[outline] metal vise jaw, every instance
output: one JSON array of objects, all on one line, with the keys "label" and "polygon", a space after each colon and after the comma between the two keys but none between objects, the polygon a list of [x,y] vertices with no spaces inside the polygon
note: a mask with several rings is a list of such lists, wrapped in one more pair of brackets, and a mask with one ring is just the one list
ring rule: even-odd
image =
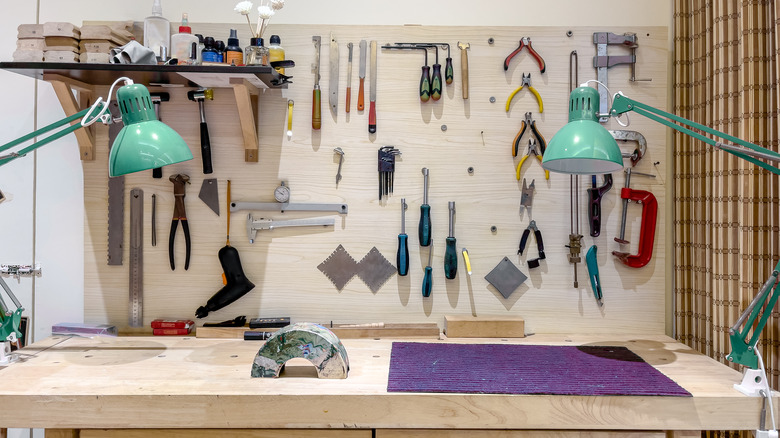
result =
[{"label": "metal vise jaw", "polygon": [[[605,87],[608,85],[608,68],[621,64],[630,64],[631,68],[631,82],[642,81],[649,81],[653,79],[636,79],[635,75],[636,53],[636,49],[638,45],[636,33],[627,33],[623,35],[619,35],[609,32],[595,32],[593,35],[593,42],[596,46],[596,55],[594,58],[594,66],[597,70],[597,80],[605,85],[598,87],[600,98],[599,114],[606,114],[609,112],[607,91]],[[631,55],[609,56],[607,52],[608,45],[622,45],[627,47],[631,50]],[[606,116],[598,118],[601,123],[606,123],[609,117]]]},{"label": "metal vise jaw", "polygon": [[278,377],[286,362],[293,358],[306,358],[316,367],[319,378],[338,379],[346,379],[349,369],[349,363],[346,349],[335,334],[321,325],[312,323],[298,323],[283,328],[274,333],[257,353],[253,363],[251,373],[251,377]]}]

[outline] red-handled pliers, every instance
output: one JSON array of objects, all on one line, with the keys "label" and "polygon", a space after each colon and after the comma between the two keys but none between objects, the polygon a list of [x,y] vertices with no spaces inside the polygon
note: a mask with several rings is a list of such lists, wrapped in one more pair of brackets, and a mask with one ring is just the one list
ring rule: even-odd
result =
[{"label": "red-handled pliers", "polygon": [[508,70],[511,59],[517,54],[525,47],[527,47],[530,53],[535,59],[539,66],[541,74],[546,71],[546,66],[545,62],[541,56],[533,49],[530,37],[523,37],[519,42],[518,48],[513,51],[505,60],[503,66],[505,71]]},{"label": "red-handled pliers", "polygon": [[190,235],[184,202],[186,184],[189,184],[189,176],[185,174],[170,175],[169,179],[174,185],[174,193],[175,201],[174,210],[169,238],[169,258],[171,269],[175,271],[174,247],[176,230],[179,222],[181,222],[185,240],[186,257],[184,269],[187,270],[189,266],[191,249],[191,242]]}]

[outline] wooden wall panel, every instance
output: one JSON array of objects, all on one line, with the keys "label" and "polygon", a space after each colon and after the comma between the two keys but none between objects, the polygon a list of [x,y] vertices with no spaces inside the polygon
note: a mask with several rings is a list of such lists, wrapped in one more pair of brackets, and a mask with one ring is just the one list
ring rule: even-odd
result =
[{"label": "wooden wall panel", "polygon": [[[273,189],[284,179],[292,190],[291,202],[348,203],[349,215],[336,217],[336,228],[288,228],[262,232],[251,245],[245,231],[246,211],[232,215],[231,244],[239,250],[245,273],[257,287],[234,304],[207,317],[210,322],[241,316],[291,316],[293,321],[338,322],[436,322],[442,325],[444,314],[517,315],[525,318],[528,332],[609,332],[664,333],[664,313],[666,174],[664,128],[634,114],[629,129],[640,131],[648,140],[648,153],[635,170],[658,175],[654,179],[634,176],[631,187],[654,192],[659,204],[653,260],[641,269],[626,268],[611,255],[620,224],[623,174],[614,174],[615,184],[602,203],[604,222],[600,238],[588,237],[585,187],[590,187],[590,178],[580,178],[580,231],[584,236],[582,257],[592,244],[598,245],[600,273],[604,288],[604,306],[599,308],[594,300],[584,263],[579,265],[579,288],[573,288],[572,266],[567,262],[569,225],[569,175],[552,174],[548,182],[538,161],[525,163],[522,175],[537,182],[532,217],[542,230],[547,258],[540,268],[530,271],[516,249],[530,218],[520,211],[520,189],[510,148],[525,112],[530,111],[548,142],[567,119],[570,51],[579,52],[579,82],[594,78],[592,32],[639,33],[637,77],[652,77],[652,82],[629,82],[629,66],[611,68],[609,87],[655,107],[666,108],[668,36],[666,27],[617,28],[573,28],[573,37],[566,37],[567,28],[279,25],[269,31],[281,35],[286,54],[298,64],[287,72],[295,77],[287,90],[266,90],[258,97],[259,162],[246,164],[234,98],[231,89],[215,89],[214,100],[206,102],[215,174],[202,175],[199,151],[198,106],[186,98],[186,89],[167,89],[172,99],[162,105],[162,119],[185,137],[196,159],[166,168],[162,180],[151,179],[151,171],[126,176],[126,188],[140,187],[145,191],[144,322],[160,317],[190,317],[222,286],[217,252],[225,243],[225,210],[226,180],[231,179],[233,200],[273,202]],[[126,325],[128,310],[128,267],[106,265],[107,133],[102,126],[97,132],[96,161],[83,163],[85,186],[85,316],[87,321]],[[358,44],[361,38],[385,43],[399,41],[443,41],[451,43],[456,77],[438,102],[420,103],[417,92],[423,54],[382,50],[378,56],[378,133],[367,133],[368,101],[365,112],[357,112]],[[406,226],[410,239],[411,268],[408,277],[393,276],[375,295],[357,276],[340,293],[316,267],[340,244],[358,261],[374,246],[394,264],[402,198],[409,204]],[[173,205],[172,186],[167,177],[174,173],[187,173],[192,178],[185,201],[194,242],[190,270],[169,270],[167,240]],[[421,297],[422,274],[429,248],[419,248],[416,231],[422,197],[422,167],[429,167],[434,244],[434,284],[431,298]],[[459,248],[469,248],[474,275],[466,275],[461,258],[457,278],[447,281],[443,274],[444,239],[447,235],[448,201],[456,201],[455,235]],[[506,255],[530,278],[506,300],[483,278]],[[394,144],[403,154],[397,162],[394,193],[386,202],[377,200],[377,148]],[[312,62],[315,55],[311,35],[322,35],[322,130],[311,131]],[[339,112],[334,117],[328,107],[328,41],[331,30],[341,45]],[[196,196],[205,176],[219,179],[222,215],[217,217]],[[521,52],[504,73],[501,63],[525,35],[548,64],[544,75],[526,52]],[[509,114],[504,109],[507,96],[519,85],[522,72],[531,72],[533,84],[544,100],[545,111],[541,115],[532,94],[523,89],[513,101]],[[470,100],[461,99],[459,40],[470,42]],[[355,44],[352,111],[344,112],[347,41]],[[640,207],[631,204],[626,232],[635,254],[640,228]],[[150,246],[151,194],[157,194],[157,247]],[[227,25],[193,25],[194,31],[219,37],[228,35]],[[285,138],[287,98],[295,100],[292,140]],[[346,152],[340,185],[334,184],[338,160],[332,148],[340,147]],[[273,219],[328,216],[324,213],[290,213],[265,213]],[[183,239],[179,230],[176,259],[181,267],[184,259]],[[246,29],[238,28],[242,43],[249,41]],[[609,49],[615,56],[629,53],[619,47]],[[622,129],[612,120],[610,129]],[[442,65],[447,54],[439,52]]]}]

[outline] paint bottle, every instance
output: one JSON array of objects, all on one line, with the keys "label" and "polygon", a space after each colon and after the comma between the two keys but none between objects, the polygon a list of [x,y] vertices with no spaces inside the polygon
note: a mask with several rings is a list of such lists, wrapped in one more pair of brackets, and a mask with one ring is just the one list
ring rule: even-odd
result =
[{"label": "paint bottle", "polygon": [[243,61],[244,53],[242,49],[239,45],[239,40],[237,36],[237,31],[234,29],[230,29],[230,34],[225,52],[225,63],[229,65],[234,65],[236,66],[243,65]]},{"label": "paint bottle", "polygon": [[225,45],[224,41],[220,40],[216,40],[218,41],[215,41],[215,49],[217,52],[219,61],[218,62],[222,63],[226,62],[224,60]]},{"label": "paint bottle", "polygon": [[220,55],[215,47],[215,41],[213,37],[208,36],[204,38],[204,48],[202,52],[202,61],[205,63],[220,63]]},{"label": "paint bottle", "polygon": [[[197,46],[199,42],[198,38],[191,33],[191,29],[188,24],[188,13],[182,13],[182,22],[179,28],[179,32],[171,36],[171,57],[177,59],[179,65],[193,64],[195,62],[191,59],[192,49],[192,45],[195,44],[197,56]],[[195,61],[197,61],[197,57],[196,55]]]},{"label": "paint bottle", "polygon": [[[285,52],[280,43],[280,37],[277,35],[272,35],[269,40],[270,44],[268,47],[269,51],[269,62],[280,61],[285,60]],[[284,74],[285,71],[283,67],[276,67],[275,70],[281,74]]]},{"label": "paint bottle", "polygon": [[144,19],[144,46],[149,48],[154,52],[157,57],[158,62],[166,62],[170,51],[170,22],[162,16],[161,0],[154,0],[152,15]]}]

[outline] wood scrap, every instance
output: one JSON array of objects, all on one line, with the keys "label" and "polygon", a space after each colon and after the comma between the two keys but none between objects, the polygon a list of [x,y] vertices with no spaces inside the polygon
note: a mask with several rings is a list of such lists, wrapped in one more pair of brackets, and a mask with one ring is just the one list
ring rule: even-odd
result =
[{"label": "wood scrap", "polygon": [[34,39],[44,38],[43,31],[43,24],[22,24],[18,26],[18,34],[16,38],[23,39],[36,38]]},{"label": "wood scrap", "polygon": [[17,50],[13,52],[13,62],[42,62],[44,59],[44,50]]},{"label": "wood scrap", "polygon": [[45,37],[45,50],[51,50],[66,51],[68,50],[76,52],[79,46],[79,40],[74,38],[68,37]]},{"label": "wood scrap", "polygon": [[79,44],[79,49],[80,53],[102,53],[109,54],[111,49],[118,47],[116,44],[109,41],[103,40],[88,40],[82,39]]},{"label": "wood scrap", "polygon": [[520,317],[506,316],[481,316],[479,317],[467,315],[445,315],[445,323],[444,332],[448,338],[520,338],[525,337],[524,323],[524,319]]},{"label": "wood scrap", "polygon": [[86,63],[110,63],[110,53],[96,53],[88,52],[79,54],[79,62]]},{"label": "wood scrap", "polygon": [[44,51],[44,62],[67,62],[71,63],[75,62],[79,62],[79,54],[71,51]]},{"label": "wood scrap", "polygon": [[80,31],[79,27],[67,22],[47,22],[43,24],[43,37],[52,36],[56,36],[76,38],[76,39],[80,38]]},{"label": "wood scrap", "polygon": [[132,35],[130,32],[115,29],[107,25],[86,25],[81,28],[81,39],[86,40],[102,40],[110,42],[119,46],[123,45],[129,42]]},{"label": "wood scrap", "polygon": [[45,47],[45,40],[42,38],[25,38],[17,40],[17,50],[36,50],[43,51]]}]

